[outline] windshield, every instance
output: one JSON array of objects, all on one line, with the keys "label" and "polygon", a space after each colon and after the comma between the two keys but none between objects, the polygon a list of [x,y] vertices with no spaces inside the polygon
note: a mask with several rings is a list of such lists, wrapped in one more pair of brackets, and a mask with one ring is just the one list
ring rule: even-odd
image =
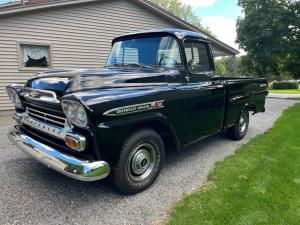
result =
[{"label": "windshield", "polygon": [[108,59],[106,67],[143,67],[147,68],[158,67],[177,68],[182,67],[182,62],[179,47],[176,39],[170,36],[165,36],[163,37],[139,38],[127,40],[119,41],[114,43],[111,53]]}]

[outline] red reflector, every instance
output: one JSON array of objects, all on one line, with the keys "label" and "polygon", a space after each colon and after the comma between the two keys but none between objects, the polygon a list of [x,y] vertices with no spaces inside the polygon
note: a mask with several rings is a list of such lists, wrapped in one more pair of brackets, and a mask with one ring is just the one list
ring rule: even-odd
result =
[{"label": "red reflector", "polygon": [[164,106],[164,101],[156,101],[155,103],[155,107],[158,108],[160,108]]}]

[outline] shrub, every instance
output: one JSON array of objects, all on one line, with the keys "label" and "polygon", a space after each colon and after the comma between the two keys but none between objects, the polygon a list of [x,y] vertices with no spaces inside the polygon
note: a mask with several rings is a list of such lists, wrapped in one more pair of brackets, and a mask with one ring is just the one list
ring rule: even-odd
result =
[{"label": "shrub", "polygon": [[293,81],[281,81],[279,82],[274,82],[273,85],[273,89],[297,89],[299,88],[299,84],[297,82]]}]

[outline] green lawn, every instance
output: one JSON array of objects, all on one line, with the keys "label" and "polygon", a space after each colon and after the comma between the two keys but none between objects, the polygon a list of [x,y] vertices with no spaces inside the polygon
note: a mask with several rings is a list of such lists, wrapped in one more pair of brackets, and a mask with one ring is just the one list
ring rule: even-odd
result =
[{"label": "green lawn", "polygon": [[269,92],[272,93],[277,93],[292,94],[300,94],[300,85],[299,87],[296,91],[296,89],[292,90],[294,89],[290,90],[276,90],[270,89]]},{"label": "green lawn", "polygon": [[264,134],[257,137],[239,149],[236,154],[217,164],[215,168],[209,176],[209,184],[197,193],[184,197],[175,207],[170,216],[169,224],[188,225],[198,224],[217,225],[229,225],[233,224],[238,225],[263,225],[272,224],[293,225],[300,224],[300,104],[297,104],[285,111],[283,116],[279,119],[271,130]]}]

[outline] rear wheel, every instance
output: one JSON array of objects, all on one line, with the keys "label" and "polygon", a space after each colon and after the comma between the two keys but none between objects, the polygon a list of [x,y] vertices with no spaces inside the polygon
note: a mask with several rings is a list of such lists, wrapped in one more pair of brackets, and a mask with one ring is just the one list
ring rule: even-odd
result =
[{"label": "rear wheel", "polygon": [[159,134],[153,130],[147,128],[143,128],[135,131],[128,136],[123,145],[118,163],[113,171],[113,177],[114,183],[118,189],[122,192],[126,194],[134,194],[142,191],[148,188],[156,179],[161,169],[164,156],[164,145],[162,140]]},{"label": "rear wheel", "polygon": [[248,130],[249,122],[249,112],[247,111],[242,111],[239,117],[237,122],[234,126],[229,128],[227,131],[229,137],[234,140],[239,140],[243,139],[246,134]]}]

